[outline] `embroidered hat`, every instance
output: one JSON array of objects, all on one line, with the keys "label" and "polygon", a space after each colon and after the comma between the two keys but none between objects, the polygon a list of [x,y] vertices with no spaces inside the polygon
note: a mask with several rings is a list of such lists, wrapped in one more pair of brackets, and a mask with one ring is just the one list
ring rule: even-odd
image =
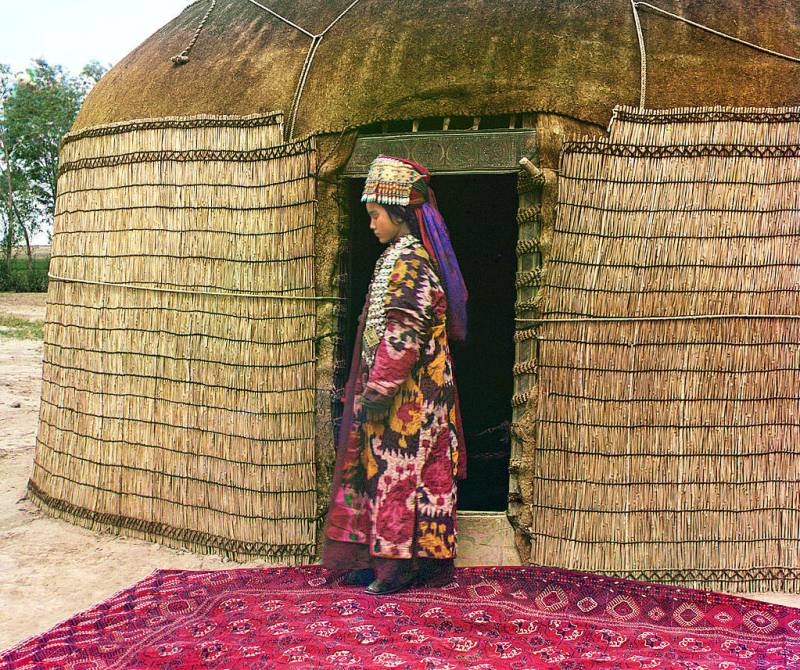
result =
[{"label": "embroidered hat", "polygon": [[362,196],[362,202],[374,202],[386,205],[414,206],[421,240],[442,280],[447,298],[447,333],[452,340],[465,341],[467,333],[467,304],[468,293],[451,243],[446,225],[438,209],[434,192],[430,185],[430,174],[425,167],[409,160],[380,154],[371,164]]},{"label": "embroidered hat", "polygon": [[381,204],[408,206],[412,201],[422,201],[419,195],[427,194],[427,185],[430,179],[428,172],[420,172],[412,162],[381,154],[371,163],[361,200],[363,202],[375,202]]}]

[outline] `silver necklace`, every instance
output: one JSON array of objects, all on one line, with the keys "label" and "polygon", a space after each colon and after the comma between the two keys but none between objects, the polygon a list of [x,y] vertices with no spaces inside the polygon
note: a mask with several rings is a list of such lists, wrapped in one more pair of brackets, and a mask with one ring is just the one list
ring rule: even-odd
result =
[{"label": "silver necklace", "polygon": [[378,345],[386,329],[386,312],[385,299],[390,277],[396,262],[402,251],[420,243],[412,234],[406,234],[394,240],[390,246],[382,253],[376,264],[369,292],[369,304],[362,339],[362,357],[369,367],[373,365]]}]

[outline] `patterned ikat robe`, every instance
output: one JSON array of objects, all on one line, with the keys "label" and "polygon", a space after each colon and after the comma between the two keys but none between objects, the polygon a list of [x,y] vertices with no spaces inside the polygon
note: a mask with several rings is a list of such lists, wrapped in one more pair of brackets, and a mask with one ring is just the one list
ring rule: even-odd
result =
[{"label": "patterned ikat robe", "polygon": [[[387,558],[421,558],[453,559],[456,546],[456,478],[464,476],[465,456],[452,363],[446,333],[446,296],[425,249],[416,239],[401,251],[389,276],[384,297],[386,328],[376,348],[372,365],[363,358],[356,377],[352,424],[344,445],[340,445],[330,509],[325,533],[329,540],[367,545],[369,555]],[[377,278],[373,275],[370,293]]]}]

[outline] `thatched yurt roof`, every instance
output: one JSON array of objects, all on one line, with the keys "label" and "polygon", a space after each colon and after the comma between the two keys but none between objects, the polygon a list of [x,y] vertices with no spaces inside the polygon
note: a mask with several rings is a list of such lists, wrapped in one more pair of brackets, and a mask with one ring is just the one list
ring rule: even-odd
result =
[{"label": "thatched yurt roof", "polygon": [[[615,105],[639,102],[640,57],[636,30],[629,0],[510,0],[483,2],[476,0],[415,0],[399,3],[382,0],[362,0],[324,36],[313,59],[299,107],[295,135],[316,131],[333,131],[374,121],[452,115],[481,115],[546,110],[605,126]],[[74,128],[137,118],[201,114],[248,114],[278,109],[289,111],[312,39],[248,0],[218,0],[184,65],[174,66],[170,59],[189,45],[212,0],[193,3],[115,66],[90,93]],[[773,106],[797,103],[797,64],[752,49],[640,7],[648,61],[648,108],[704,105]],[[794,54],[800,41],[800,6],[780,0],[722,0],[714,3],[685,0],[659,0],[659,7],[776,51]],[[263,4],[309,32],[321,32],[350,4],[350,0],[266,0]]]}]

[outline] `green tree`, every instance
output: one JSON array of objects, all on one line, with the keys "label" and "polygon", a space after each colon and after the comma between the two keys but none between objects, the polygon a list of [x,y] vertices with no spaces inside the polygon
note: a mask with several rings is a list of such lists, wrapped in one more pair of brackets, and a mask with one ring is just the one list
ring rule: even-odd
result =
[{"label": "green tree", "polygon": [[62,137],[72,125],[83,98],[107,69],[95,61],[88,64],[78,76],[72,76],[62,67],[38,58],[25,73],[14,76],[8,66],[0,65],[0,191],[3,197],[3,240],[4,254],[7,262],[15,244],[24,239],[28,251],[29,267],[31,262],[30,240],[37,231],[51,227],[55,210],[59,148]]},{"label": "green tree", "polygon": [[[0,196],[0,216],[2,216],[2,235],[4,256],[7,263],[16,237],[17,228],[15,224],[14,203],[15,179],[4,124],[0,124]],[[4,64],[0,64],[0,106],[0,119],[5,102],[10,97],[13,76],[10,67]]]},{"label": "green tree", "polygon": [[[3,255],[7,265],[13,248],[20,240],[21,233],[28,239],[27,231],[33,227],[31,223],[35,214],[35,207],[28,179],[20,165],[10,143],[6,123],[0,123],[0,203],[0,219],[3,225]],[[0,119],[4,119],[4,112],[7,101],[10,100],[14,87],[14,76],[7,65],[0,64]],[[31,260],[29,255],[29,271],[31,266]]]}]

